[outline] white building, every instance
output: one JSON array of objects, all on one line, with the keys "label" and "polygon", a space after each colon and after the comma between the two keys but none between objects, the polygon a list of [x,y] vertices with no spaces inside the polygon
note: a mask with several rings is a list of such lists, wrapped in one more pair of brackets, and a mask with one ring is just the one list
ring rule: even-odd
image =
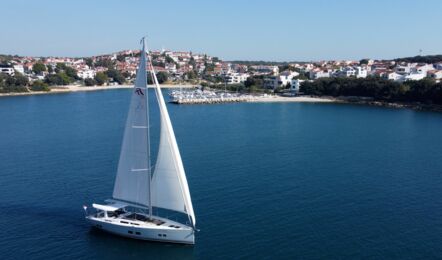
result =
[{"label": "white building", "polygon": [[225,79],[227,84],[236,84],[241,83],[246,81],[249,76],[248,74],[240,73],[230,73],[226,75]]},{"label": "white building", "polygon": [[349,66],[342,69],[342,70],[338,72],[338,76],[345,77],[351,77],[356,75],[356,70],[352,67]]},{"label": "white building", "polygon": [[428,74],[429,77],[437,80],[442,79],[442,70],[432,70],[434,71],[429,71]]},{"label": "white building", "polygon": [[15,72],[13,67],[9,65],[0,65],[0,73],[4,73],[8,75],[12,76],[16,73]]},{"label": "white building", "polygon": [[433,65],[431,64],[422,64],[424,65],[419,65],[415,68],[414,72],[421,74],[423,74],[427,75],[427,72],[434,69]]},{"label": "white building", "polygon": [[319,69],[315,70],[311,70],[309,73],[309,78],[314,80],[316,79],[330,77],[331,75],[330,70],[322,70]]},{"label": "white building", "polygon": [[291,81],[293,78],[298,76],[300,74],[297,72],[295,72],[287,70],[287,71],[282,72],[278,77],[279,85],[285,86],[286,85],[289,83],[291,83]]},{"label": "white building", "polygon": [[275,89],[282,86],[286,86],[289,84],[291,84],[293,78],[299,75],[299,72],[285,71],[280,74],[281,75],[276,76],[266,77],[264,80],[264,88],[273,89]]},{"label": "white building", "polygon": [[295,93],[295,94],[299,92],[300,90],[300,86],[303,81],[304,83],[304,80],[294,79],[292,79],[291,82],[290,92]]},{"label": "white building", "polygon": [[368,73],[366,68],[359,66],[358,66],[354,69],[356,69],[356,77],[359,78],[366,78]]},{"label": "white building", "polygon": [[387,73],[385,76],[388,80],[399,81],[403,81],[405,76],[401,74],[399,74],[395,72],[389,72],[391,73]]},{"label": "white building", "polygon": [[85,79],[90,78],[94,78],[96,74],[97,73],[93,70],[87,69],[85,70],[80,70],[77,72],[77,76],[80,78]]},{"label": "white building", "polygon": [[14,70],[22,74],[24,74],[24,69],[23,65],[14,65],[13,68]]},{"label": "white building", "polygon": [[406,74],[410,74],[413,70],[415,67],[415,65],[409,63],[405,65],[400,65],[395,68],[395,71],[396,73],[405,75]]},{"label": "white building", "polygon": [[426,76],[426,74],[420,73],[410,73],[412,74],[405,75],[404,80],[404,81],[411,80],[421,80],[425,78]]}]

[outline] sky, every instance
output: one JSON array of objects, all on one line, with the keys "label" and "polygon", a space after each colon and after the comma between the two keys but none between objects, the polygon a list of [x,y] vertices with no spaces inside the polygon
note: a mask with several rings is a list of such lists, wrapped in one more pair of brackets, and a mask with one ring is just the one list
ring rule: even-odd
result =
[{"label": "sky", "polygon": [[422,49],[422,55],[442,54],[442,0],[434,0],[261,0],[250,1],[242,0],[154,0],[73,0],[69,1],[49,0],[30,1],[15,0],[11,1],[1,1],[0,54],[11,54],[37,56],[90,56],[109,53],[127,49],[139,49],[139,39],[147,34],[150,48],[189,51],[216,56],[224,60],[308,61],[343,59],[357,60],[362,58],[385,59],[418,55]]}]

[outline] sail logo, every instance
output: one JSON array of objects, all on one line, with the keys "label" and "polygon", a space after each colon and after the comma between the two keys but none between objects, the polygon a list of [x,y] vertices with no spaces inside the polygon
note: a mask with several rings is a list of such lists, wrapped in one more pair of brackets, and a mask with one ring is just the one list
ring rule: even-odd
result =
[{"label": "sail logo", "polygon": [[144,96],[144,94],[141,88],[136,88],[135,93],[137,93],[137,95]]}]

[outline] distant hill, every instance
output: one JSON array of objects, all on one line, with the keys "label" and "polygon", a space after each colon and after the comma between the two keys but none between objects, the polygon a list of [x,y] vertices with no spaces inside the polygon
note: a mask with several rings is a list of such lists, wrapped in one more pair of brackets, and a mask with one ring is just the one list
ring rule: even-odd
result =
[{"label": "distant hill", "polygon": [[437,63],[442,62],[442,55],[428,55],[424,56],[419,56],[400,58],[394,59],[394,61],[399,62],[421,63]]}]

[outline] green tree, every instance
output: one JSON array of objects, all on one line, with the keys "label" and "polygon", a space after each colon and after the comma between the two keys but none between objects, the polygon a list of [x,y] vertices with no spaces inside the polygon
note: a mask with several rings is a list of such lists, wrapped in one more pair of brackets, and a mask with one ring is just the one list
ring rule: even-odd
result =
[{"label": "green tree", "polygon": [[85,58],[85,62],[87,66],[88,65],[91,69],[93,66],[93,62],[92,58]]},{"label": "green tree", "polygon": [[59,72],[55,74],[48,74],[45,78],[45,83],[49,84],[50,85],[67,85],[73,82],[73,79],[68,76],[65,72]]},{"label": "green tree", "polygon": [[64,71],[68,77],[72,78],[73,79],[79,79],[77,75],[77,73],[76,69],[72,68],[73,67],[66,66],[64,70]]},{"label": "green tree", "polygon": [[364,65],[368,64],[369,60],[370,59],[361,59],[359,62],[360,65],[366,64]]},{"label": "green tree", "polygon": [[32,83],[31,87],[30,87],[32,91],[50,91],[50,89],[47,83],[44,82],[40,80],[37,80]]},{"label": "green tree", "polygon": [[97,72],[94,78],[94,81],[95,79],[97,85],[101,86],[102,85],[108,81],[108,77],[105,73],[101,72]]},{"label": "green tree", "polygon": [[66,67],[65,63],[57,63],[56,65],[55,72],[57,73],[66,69]]},{"label": "green tree", "polygon": [[46,67],[43,63],[39,62],[38,62],[33,65],[32,70],[35,74],[40,74],[45,71],[46,71]]},{"label": "green tree", "polygon": [[175,63],[175,62],[169,55],[165,55],[165,59],[167,63]]},{"label": "green tree", "polygon": [[85,86],[93,86],[97,84],[95,80],[91,78],[87,78],[84,80]]},{"label": "green tree", "polygon": [[161,72],[163,71],[159,72],[156,74],[159,84],[161,84],[167,81],[168,79],[168,73],[166,72]]},{"label": "green tree", "polygon": [[106,71],[107,76],[119,84],[123,84],[125,82],[125,78],[121,73],[121,72],[115,69],[110,69]]}]

